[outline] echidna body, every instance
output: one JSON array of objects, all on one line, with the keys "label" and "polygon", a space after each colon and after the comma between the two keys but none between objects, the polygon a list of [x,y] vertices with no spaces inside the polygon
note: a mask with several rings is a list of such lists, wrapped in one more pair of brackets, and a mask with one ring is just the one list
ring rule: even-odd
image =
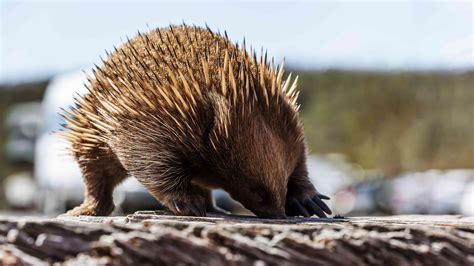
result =
[{"label": "echidna body", "polygon": [[114,187],[132,174],[148,189],[150,193],[173,212],[182,215],[204,215],[215,210],[210,192],[214,188],[221,188],[257,215],[263,217],[284,217],[288,215],[323,215],[331,212],[308,179],[306,167],[306,151],[302,126],[298,113],[296,82],[283,81],[283,64],[278,68],[262,54],[260,58],[231,42],[225,37],[206,29],[182,25],[140,33],[110,54],[95,71],[88,87],[90,93],[76,98],[76,107],[65,112],[64,116],[67,121],[63,134],[71,143],[71,150],[81,168],[86,187],[85,203],[68,212],[73,215],[109,215],[114,208],[112,194]]}]

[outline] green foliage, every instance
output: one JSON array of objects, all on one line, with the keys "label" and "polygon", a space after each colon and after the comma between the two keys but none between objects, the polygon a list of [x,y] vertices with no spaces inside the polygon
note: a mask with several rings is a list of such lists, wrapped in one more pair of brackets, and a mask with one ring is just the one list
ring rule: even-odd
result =
[{"label": "green foliage", "polygon": [[308,143],[313,153],[341,153],[347,155],[351,161],[359,164],[365,168],[380,168],[388,175],[393,175],[403,171],[417,170],[433,168],[474,168],[474,72],[456,73],[420,72],[382,73],[336,71],[300,73],[300,81],[302,112]]}]

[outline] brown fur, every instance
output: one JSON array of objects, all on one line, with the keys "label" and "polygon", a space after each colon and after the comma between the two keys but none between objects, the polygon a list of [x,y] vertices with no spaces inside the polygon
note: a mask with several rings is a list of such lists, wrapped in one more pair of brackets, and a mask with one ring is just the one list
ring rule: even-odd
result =
[{"label": "brown fur", "polygon": [[113,209],[112,190],[129,175],[133,175],[160,201],[176,214],[189,215],[202,215],[214,210],[210,195],[210,188],[223,188],[250,210],[261,217],[284,217],[285,213],[304,214],[288,204],[295,201],[303,203],[318,194],[307,178],[304,137],[298,113],[296,83],[290,84],[290,78],[283,82],[283,65],[278,69],[268,63],[266,54],[257,59],[255,53],[250,54],[224,37],[205,29],[182,25],[151,31],[145,34],[140,34],[117,49],[96,69],[88,87],[90,93],[76,99],[76,107],[64,113],[68,122],[62,135],[72,143],[71,151],[80,165],[86,187],[85,203],[68,212],[73,215],[109,215]]}]

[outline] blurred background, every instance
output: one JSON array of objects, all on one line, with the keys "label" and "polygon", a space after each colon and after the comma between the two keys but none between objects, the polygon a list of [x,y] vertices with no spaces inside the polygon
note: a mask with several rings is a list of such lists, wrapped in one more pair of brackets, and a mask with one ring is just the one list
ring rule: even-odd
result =
[{"label": "blurred background", "polygon": [[[258,48],[262,46],[279,61],[285,56],[288,72],[299,74],[301,112],[311,153],[308,164],[311,178],[321,192],[333,196],[329,203],[336,213],[344,215],[425,214],[453,214],[474,215],[474,51],[473,20],[474,6],[471,1],[347,1],[343,2],[269,1],[186,2],[178,1],[62,1],[7,1],[0,1],[0,213],[55,215],[81,202],[83,190],[82,180],[76,164],[63,152],[66,145],[50,132],[60,128],[59,108],[71,105],[73,92],[84,93],[84,74],[110,50],[138,32],[183,22],[204,26],[206,22],[213,30],[227,31],[232,40],[241,42],[245,36],[246,42]],[[133,179],[128,179],[116,192],[117,215],[140,209],[157,209],[160,205]],[[237,213],[246,213],[222,192],[216,191],[217,204]]]}]

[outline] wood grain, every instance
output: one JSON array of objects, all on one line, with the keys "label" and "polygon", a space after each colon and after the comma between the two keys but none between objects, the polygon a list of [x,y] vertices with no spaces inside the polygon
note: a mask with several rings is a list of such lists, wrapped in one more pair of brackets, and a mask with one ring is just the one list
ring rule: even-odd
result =
[{"label": "wood grain", "polygon": [[46,265],[54,263],[66,265],[86,264],[91,265],[115,264],[120,265],[246,265],[250,264],[267,265],[409,265],[474,265],[474,218],[455,216],[418,216],[363,217],[340,219],[297,218],[282,220],[267,220],[250,217],[227,216],[197,217],[172,216],[147,210],[123,217],[60,217],[52,219],[0,217],[0,260],[2,265]]}]

